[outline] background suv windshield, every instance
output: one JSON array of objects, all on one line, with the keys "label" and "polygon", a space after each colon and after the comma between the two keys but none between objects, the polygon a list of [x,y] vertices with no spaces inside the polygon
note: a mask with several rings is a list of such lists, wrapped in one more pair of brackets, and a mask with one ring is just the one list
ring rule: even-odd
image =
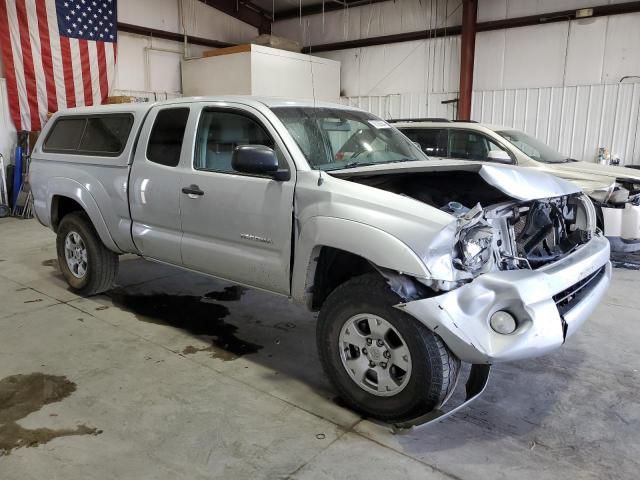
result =
[{"label": "background suv windshield", "polygon": [[333,170],[367,165],[429,159],[414,144],[398,131],[383,121],[367,113],[340,109],[300,107],[282,107],[272,109],[285,126],[298,145],[312,167],[327,170]]},{"label": "background suv windshield", "polygon": [[566,156],[555,150],[539,140],[518,130],[503,130],[501,131],[496,131],[496,133],[509,141],[526,155],[535,160],[546,163],[564,163],[569,160]]}]

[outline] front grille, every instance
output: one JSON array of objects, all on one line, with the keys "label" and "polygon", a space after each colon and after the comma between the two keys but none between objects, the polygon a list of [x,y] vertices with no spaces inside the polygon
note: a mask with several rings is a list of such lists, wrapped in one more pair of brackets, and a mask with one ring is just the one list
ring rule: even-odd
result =
[{"label": "front grille", "polygon": [[570,287],[553,296],[553,299],[557,306],[559,313],[562,316],[570,310],[591,291],[605,273],[605,266],[602,266],[601,268]]}]

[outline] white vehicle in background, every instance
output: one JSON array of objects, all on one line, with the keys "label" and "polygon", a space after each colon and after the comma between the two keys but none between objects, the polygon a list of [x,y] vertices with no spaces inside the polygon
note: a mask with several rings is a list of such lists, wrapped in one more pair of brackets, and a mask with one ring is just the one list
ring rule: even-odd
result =
[{"label": "white vehicle in background", "polygon": [[564,155],[537,139],[517,129],[471,122],[454,122],[443,119],[424,120],[398,120],[391,122],[431,157],[449,158],[516,165],[521,167],[539,169],[576,183],[590,196],[597,208],[598,224],[610,241],[612,251],[640,251],[640,171],[628,168],[574,160]]}]

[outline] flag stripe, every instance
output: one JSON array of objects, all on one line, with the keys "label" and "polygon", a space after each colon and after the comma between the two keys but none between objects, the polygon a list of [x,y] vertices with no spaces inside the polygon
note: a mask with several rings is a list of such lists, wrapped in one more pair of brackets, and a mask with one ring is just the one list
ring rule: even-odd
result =
[{"label": "flag stripe", "polygon": [[34,66],[28,29],[28,21],[25,3],[25,0],[16,0],[16,8],[18,19],[18,25],[25,26],[20,29],[19,35],[21,43],[24,73],[26,78],[27,94],[27,98],[30,115],[31,125],[29,130],[40,130],[40,125],[37,93],[37,89]]},{"label": "flag stripe", "polygon": [[87,40],[81,39],[78,40],[80,53],[81,70],[84,93],[84,104],[89,106],[93,104],[92,85],[89,52],[87,42]]},{"label": "flag stripe", "polygon": [[105,103],[108,95],[108,75],[106,55],[104,42],[99,41],[97,44],[97,55],[99,76],[100,98],[100,103]]},{"label": "flag stripe", "polygon": [[7,14],[11,38],[11,44],[14,55],[14,66],[16,74],[16,95],[12,100],[19,102],[20,124],[23,130],[30,130],[31,125],[30,118],[26,81],[24,70],[22,55],[22,49],[20,39],[20,34],[15,1],[7,1]]},{"label": "flag stripe", "polygon": [[55,5],[49,2],[45,2],[47,6],[46,10],[52,60],[54,77],[54,82],[56,90],[57,106],[52,112],[57,111],[58,109],[67,107],[67,97],[61,47],[57,21],[57,15],[55,9]]},{"label": "flag stripe", "polygon": [[36,0],[25,0],[25,8],[27,13],[28,25],[27,31],[32,54],[36,91],[36,97],[38,108],[38,122],[41,127],[46,119],[46,115],[48,108],[47,82],[44,67],[42,62],[41,47],[38,20],[36,13]]},{"label": "flag stripe", "polygon": [[66,96],[67,106],[71,108],[77,105],[76,101],[75,82],[74,83],[73,66],[71,56],[70,38],[62,36],[60,38],[60,44],[62,56],[62,63]]},{"label": "flag stripe", "polygon": [[[107,66],[107,79],[108,85],[112,85],[115,81],[115,57],[116,43],[109,42],[105,44],[105,50]],[[107,96],[109,93],[107,91]]]},{"label": "flag stripe", "polygon": [[7,84],[8,95],[10,100],[9,103],[9,110],[17,131],[21,131],[23,128],[21,123],[20,106],[19,102],[11,100],[17,97],[16,73],[14,67],[11,36],[9,30],[9,26],[6,3],[3,2],[0,6],[0,47],[2,53]]},{"label": "flag stripe", "polygon": [[90,41],[87,43],[90,74],[91,83],[92,87],[91,91],[92,95],[92,105],[101,105],[101,95],[99,81],[99,71],[97,47],[98,42]]},{"label": "flag stripe", "polygon": [[40,47],[42,62],[46,85],[47,99],[47,108],[49,112],[57,111],[58,107],[57,92],[56,92],[54,72],[52,53],[49,32],[48,17],[47,12],[46,3],[41,1],[36,0],[35,5],[37,13],[38,25],[38,29],[40,37]]},{"label": "flag stripe", "polygon": [[79,40],[71,37],[69,41],[71,53],[71,69],[75,93],[75,104],[78,106],[85,106],[84,86],[83,83],[81,59],[79,44]]}]

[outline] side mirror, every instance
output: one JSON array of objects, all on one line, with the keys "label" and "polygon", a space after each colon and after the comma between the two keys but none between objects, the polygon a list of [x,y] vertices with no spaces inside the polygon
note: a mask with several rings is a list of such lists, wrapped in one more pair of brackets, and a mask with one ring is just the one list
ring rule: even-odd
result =
[{"label": "side mirror", "polygon": [[490,150],[487,155],[487,161],[502,163],[512,164],[513,160],[508,153],[502,150]]},{"label": "side mirror", "polygon": [[290,172],[287,170],[278,170],[278,160],[274,150],[266,146],[260,145],[243,145],[235,148],[232,154],[232,167],[235,171],[249,174],[268,175],[279,181],[285,181],[290,179]]}]

